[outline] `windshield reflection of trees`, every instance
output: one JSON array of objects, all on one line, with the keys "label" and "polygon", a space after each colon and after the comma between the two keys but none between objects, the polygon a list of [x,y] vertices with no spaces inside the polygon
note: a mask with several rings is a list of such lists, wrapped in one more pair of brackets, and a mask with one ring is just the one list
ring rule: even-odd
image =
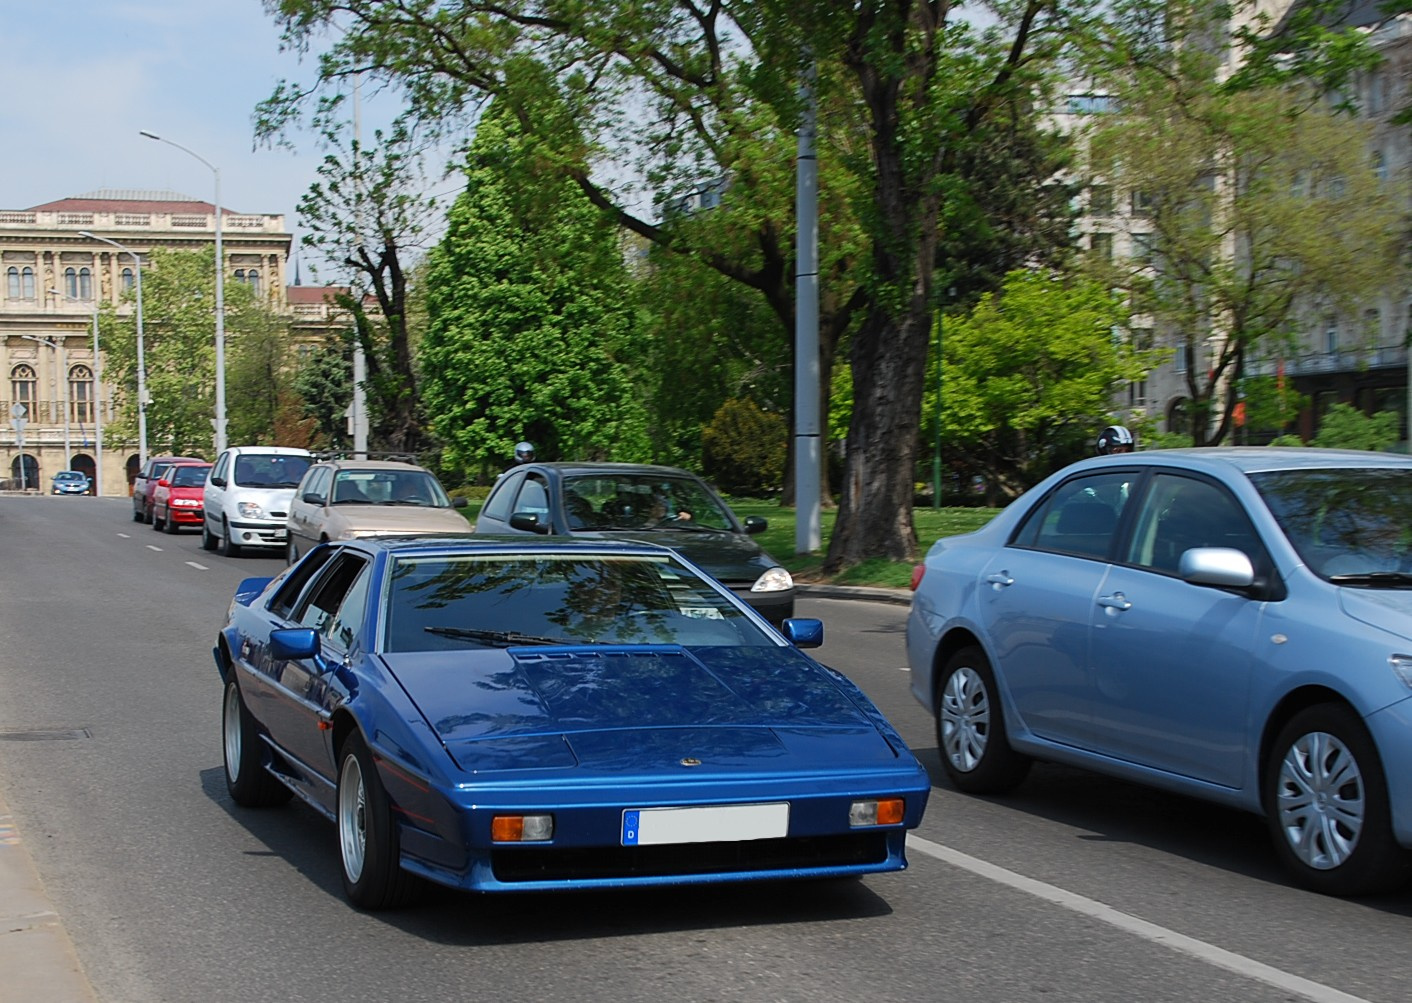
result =
[{"label": "windshield reflection of trees", "polygon": [[1412,470],[1388,469],[1333,469],[1260,473],[1250,475],[1284,532],[1306,563],[1323,574],[1339,574],[1398,567],[1412,552]]},{"label": "windshield reflection of trees", "polygon": [[643,643],[726,644],[763,643],[756,629],[708,585],[659,562],[640,560],[592,560],[512,557],[493,560],[454,558],[399,560],[393,571],[393,592],[389,623],[389,650],[401,651],[464,648],[468,642],[426,633],[427,626],[498,631],[565,639],[569,643]]}]

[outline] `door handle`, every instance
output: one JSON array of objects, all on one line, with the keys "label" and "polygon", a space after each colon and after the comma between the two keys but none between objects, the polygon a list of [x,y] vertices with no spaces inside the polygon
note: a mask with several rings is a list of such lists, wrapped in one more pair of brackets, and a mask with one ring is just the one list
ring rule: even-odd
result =
[{"label": "door handle", "polygon": [[1125,595],[1121,592],[1117,592],[1111,595],[1099,597],[1098,604],[1103,607],[1116,611],[1127,611],[1132,607],[1132,603],[1126,599]]},{"label": "door handle", "polygon": [[986,582],[990,584],[996,592],[1000,589],[1014,584],[1014,579],[1008,575],[1007,570],[987,576]]}]

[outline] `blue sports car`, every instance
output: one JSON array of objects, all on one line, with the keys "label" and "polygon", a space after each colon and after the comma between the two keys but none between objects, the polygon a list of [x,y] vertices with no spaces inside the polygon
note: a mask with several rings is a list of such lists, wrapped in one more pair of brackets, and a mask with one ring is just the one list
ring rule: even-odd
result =
[{"label": "blue sports car", "polygon": [[213,652],[224,684],[223,747],[228,790],[235,803],[250,807],[283,803],[294,793],[334,821],[346,893],[358,907],[377,909],[405,903],[422,878],[464,890],[509,891],[857,875],[904,868],[905,831],[919,825],[929,792],[929,777],[882,714],[856,686],[799,650],[822,642],[819,620],[789,619],[778,633],[724,588],[670,550],[645,544],[541,538],[366,538],[318,546],[277,579],[251,578],[240,584]]}]

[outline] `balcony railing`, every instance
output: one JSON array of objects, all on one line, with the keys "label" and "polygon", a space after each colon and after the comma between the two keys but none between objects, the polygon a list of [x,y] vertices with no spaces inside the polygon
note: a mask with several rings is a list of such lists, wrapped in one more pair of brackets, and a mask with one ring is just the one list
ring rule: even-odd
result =
[{"label": "balcony railing", "polygon": [[[1358,349],[1319,353],[1308,353],[1286,357],[1282,361],[1284,373],[1289,376],[1314,375],[1361,371],[1369,369],[1404,368],[1408,363],[1408,351],[1405,345],[1385,345]],[[1266,359],[1248,362],[1245,369],[1249,375],[1278,375],[1281,360]]]}]

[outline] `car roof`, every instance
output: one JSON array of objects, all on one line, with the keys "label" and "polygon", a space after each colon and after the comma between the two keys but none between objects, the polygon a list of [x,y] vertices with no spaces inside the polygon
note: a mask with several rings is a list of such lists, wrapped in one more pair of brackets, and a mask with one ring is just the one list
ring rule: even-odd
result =
[{"label": "car roof", "polygon": [[1318,469],[1357,467],[1370,468],[1412,468],[1412,455],[1366,451],[1302,447],[1232,446],[1228,447],[1201,447],[1153,450],[1090,458],[1074,466],[1089,469],[1099,468],[1111,464],[1172,465],[1216,474],[1233,469],[1247,474],[1280,470]]},{"label": "car roof", "polygon": [[401,556],[423,553],[526,553],[530,552],[629,555],[657,556],[674,553],[671,549],[653,544],[629,540],[558,536],[493,535],[468,533],[431,533],[423,535],[374,536],[345,541],[344,545]]},{"label": "car roof", "polygon": [[541,468],[563,474],[593,473],[623,475],[641,475],[659,477],[682,477],[700,480],[700,476],[685,469],[659,465],[612,462],[577,461],[579,462],[539,462],[522,465],[533,468]]},{"label": "car roof", "polygon": [[228,447],[226,452],[235,455],[253,454],[274,455],[311,456],[311,452],[301,447],[272,446],[248,445],[246,446],[236,446]]},{"label": "car roof", "polygon": [[338,470],[366,470],[370,471],[387,470],[417,471],[431,473],[425,467],[409,462],[390,460],[351,459],[339,458],[319,461],[317,465],[329,467]]}]

